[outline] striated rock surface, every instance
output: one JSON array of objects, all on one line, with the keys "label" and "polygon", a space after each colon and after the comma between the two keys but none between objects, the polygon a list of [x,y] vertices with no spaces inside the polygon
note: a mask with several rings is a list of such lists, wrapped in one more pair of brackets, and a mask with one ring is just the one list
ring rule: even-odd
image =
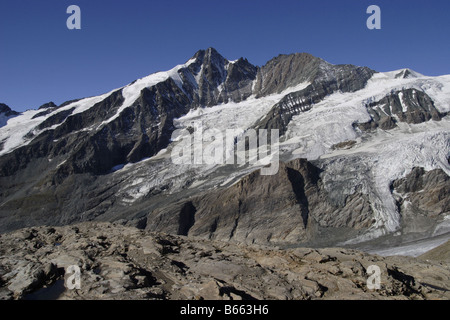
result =
[{"label": "striated rock surface", "polygon": [[431,234],[434,229],[434,223],[436,220],[443,219],[450,214],[450,203],[448,196],[450,193],[450,177],[442,170],[438,169],[427,171],[421,167],[416,167],[404,178],[396,180],[392,183],[391,187],[398,209],[403,221],[402,226],[404,231],[408,233],[412,233]]},{"label": "striated rock surface", "polygon": [[281,55],[269,61],[266,65],[262,67],[257,79],[256,85],[256,89],[261,88],[259,94],[266,94],[267,92],[280,92],[284,89],[294,86],[300,83],[310,83],[306,88],[289,94],[284,97],[276,104],[273,107],[267,115],[255,124],[255,127],[259,129],[279,129],[281,134],[285,133],[288,125],[294,116],[311,109],[314,105],[321,101],[327,96],[335,92],[354,92],[363,88],[375,72],[369,68],[350,65],[333,65],[321,59],[317,58],[305,53],[300,54],[287,55]]},{"label": "striated rock surface", "polygon": [[[321,170],[306,159],[297,159],[286,163],[280,163],[278,174],[271,176],[261,176],[259,170],[249,174],[233,185],[223,190],[211,191],[199,196],[161,207],[149,213],[146,219],[148,223],[146,229],[152,231],[161,231],[174,234],[205,237],[209,239],[230,240],[247,243],[272,244],[289,244],[303,242],[313,239],[319,242],[321,231],[324,227],[330,238],[333,232],[354,233],[368,229],[372,224],[373,214],[368,197],[357,188],[343,196],[341,187],[338,196],[330,192],[321,177]],[[343,198],[338,200],[337,196]]]},{"label": "striated rock surface", "polygon": [[[299,248],[281,250],[277,248],[239,244],[155,233],[108,223],[84,223],[72,226],[27,228],[0,236],[0,299],[225,299],[229,300],[260,299],[450,299],[450,269],[447,263],[440,261],[398,257],[382,257],[348,249],[334,248],[317,249]],[[368,269],[372,265],[379,266],[381,273],[380,290],[367,289]],[[71,265],[79,266],[81,272],[80,289],[68,290],[64,284],[69,281],[70,272],[66,272]]]},{"label": "striated rock surface", "polygon": [[372,130],[378,128],[378,127],[384,130],[389,130],[395,128],[397,122],[404,122],[412,124],[417,124],[431,120],[440,121],[447,113],[442,113],[437,110],[432,99],[425,93],[414,89],[404,89],[404,90],[393,92],[382,99],[378,101],[369,103],[366,107],[371,117],[370,121],[365,123],[355,124],[360,130]]}]

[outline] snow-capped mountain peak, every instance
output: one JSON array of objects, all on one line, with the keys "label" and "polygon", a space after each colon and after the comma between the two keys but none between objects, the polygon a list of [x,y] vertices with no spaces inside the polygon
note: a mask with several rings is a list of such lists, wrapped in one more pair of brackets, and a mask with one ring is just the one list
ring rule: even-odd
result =
[{"label": "snow-capped mountain peak", "polygon": [[[0,131],[0,216],[3,230],[35,223],[61,224],[90,219],[146,221],[147,229],[170,232],[183,221],[180,215],[197,216],[193,225],[180,228],[198,236],[254,242],[321,242],[321,230],[331,230],[330,242],[353,242],[388,234],[407,232],[416,224],[417,211],[427,216],[427,224],[421,225],[429,233],[445,230],[444,219],[447,214],[440,195],[429,209],[420,205],[420,192],[432,198],[446,188],[448,182],[450,145],[448,113],[450,109],[450,76],[426,77],[408,68],[387,72],[377,72],[369,68],[350,65],[335,65],[305,53],[278,56],[258,68],[243,58],[229,61],[212,48],[197,51],[192,58],[168,71],[155,73],[99,96],[72,101],[59,106],[49,105],[15,115],[1,105],[0,116],[8,114]],[[204,129],[278,130],[280,134],[279,155],[283,162],[277,175],[263,179],[256,174],[263,164],[178,166],[171,161],[170,152],[179,141],[171,139],[175,129],[195,130],[194,122],[201,122]],[[286,196],[286,203],[252,201],[262,195],[270,197],[272,191],[278,198]],[[262,223],[280,218],[280,230],[270,230],[275,225]],[[404,185],[415,179],[420,179],[407,195]],[[412,222],[403,220],[405,215],[413,216]],[[22,216],[37,218],[18,220]],[[214,199],[223,199],[219,206]]]}]

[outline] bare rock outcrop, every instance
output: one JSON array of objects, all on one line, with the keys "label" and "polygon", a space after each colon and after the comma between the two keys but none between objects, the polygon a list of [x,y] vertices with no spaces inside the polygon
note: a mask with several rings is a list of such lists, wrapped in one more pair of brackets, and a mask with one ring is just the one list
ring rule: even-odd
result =
[{"label": "bare rock outcrop", "polygon": [[152,221],[147,226],[148,231],[161,231],[173,234],[196,236],[217,240],[264,244],[293,244],[319,238],[319,231],[324,228],[329,232],[337,231],[356,232],[364,230],[371,226],[373,218],[372,210],[366,195],[359,190],[355,190],[341,201],[336,200],[325,187],[320,175],[322,171],[306,159],[297,159],[286,163],[280,163],[278,174],[271,176],[262,176],[259,171],[252,172],[233,185],[223,190],[216,190],[154,210],[148,214],[147,221]]},{"label": "bare rock outcrop", "polygon": [[[450,299],[450,269],[447,263],[403,257],[383,257],[367,254],[354,250],[337,248],[317,249],[301,248],[287,249],[239,244],[155,233],[110,223],[84,223],[73,226],[28,228],[1,235],[0,242],[0,299],[177,299],[226,299],[230,300],[253,299],[283,300],[312,299]],[[380,289],[370,290],[366,284],[370,275],[367,268],[372,265],[379,266],[381,279]],[[80,270],[80,288],[71,290],[65,287],[70,275],[67,268],[72,265],[78,266]]]}]

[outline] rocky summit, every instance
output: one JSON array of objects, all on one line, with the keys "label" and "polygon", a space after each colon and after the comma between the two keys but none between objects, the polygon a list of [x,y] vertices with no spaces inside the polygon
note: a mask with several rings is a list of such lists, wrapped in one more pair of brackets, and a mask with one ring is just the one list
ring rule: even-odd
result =
[{"label": "rocky summit", "polygon": [[[415,259],[373,256],[352,250],[361,249],[371,253],[402,254],[416,257],[450,240],[450,75],[428,77],[409,69],[379,72],[368,67],[345,64],[336,65],[306,53],[281,54],[261,66],[252,65],[247,59],[228,60],[212,47],[197,52],[185,62],[167,71],[154,73],[98,96],[71,100],[58,105],[53,102],[19,113],[0,103],[0,196],[1,272],[2,298],[30,298],[49,294],[60,297],[187,299],[204,298],[310,299],[315,298],[438,298],[447,296],[448,274],[444,265]],[[65,267],[77,264],[82,270],[83,287],[77,291],[63,290]],[[364,285],[370,262],[379,262],[384,277],[382,289],[370,292]],[[249,155],[244,162],[233,161],[235,156],[212,163],[205,160],[222,154],[214,148],[221,141],[234,153],[244,144]],[[270,175],[265,175],[264,146],[259,139],[270,131],[268,154],[277,170]],[[177,163],[172,156],[181,149],[196,160],[190,163]]]},{"label": "rocky summit", "polygon": [[[383,257],[349,249],[335,248],[314,249],[310,248],[284,249],[253,245],[249,245],[149,232],[116,224],[92,222],[63,227],[43,227],[29,228],[2,235],[0,239],[0,299],[112,299],[241,300],[263,299],[268,300],[365,299],[450,299],[450,272],[448,256],[442,256],[439,251],[449,252],[448,243],[434,250],[422,258],[396,257]],[[66,272],[71,264],[80,267],[80,287],[71,289],[65,287],[72,273]],[[369,288],[372,265],[380,269],[380,285],[378,289]]]}]

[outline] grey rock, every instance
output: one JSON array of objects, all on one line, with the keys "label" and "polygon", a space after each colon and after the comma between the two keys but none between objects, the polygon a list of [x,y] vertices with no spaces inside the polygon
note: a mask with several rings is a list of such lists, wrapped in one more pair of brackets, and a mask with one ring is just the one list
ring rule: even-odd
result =
[{"label": "grey rock", "polygon": [[[256,90],[261,95],[269,93],[278,93],[285,89],[306,81],[312,83],[304,89],[287,95],[268,112],[266,116],[253,126],[258,129],[279,129],[281,135],[285,133],[288,125],[293,116],[311,109],[313,105],[319,102],[327,96],[337,91],[346,92],[353,92],[362,89],[375,72],[367,67],[358,67],[351,65],[332,65],[320,59],[311,56],[307,54],[297,54],[286,56],[280,56],[272,60],[260,70],[262,75],[256,79],[266,79],[257,81]],[[282,80],[278,79],[272,77],[282,77]]]},{"label": "grey rock", "polygon": [[264,96],[270,94],[281,92],[289,87],[294,86],[303,82],[311,81],[315,79],[319,72],[319,67],[324,61],[309,54],[305,53],[296,53],[298,54],[284,55],[280,55],[272,59],[263,66],[258,73],[255,88],[256,96]]},{"label": "grey rock", "polygon": [[[53,291],[52,299],[69,300],[87,299],[92,300],[172,300],[189,299],[240,300],[255,299],[288,300],[309,299],[449,299],[450,271],[447,264],[406,257],[380,257],[350,249],[334,248],[312,249],[306,248],[284,249],[193,238],[154,233],[110,223],[83,223],[73,227],[55,227],[52,234],[46,226],[33,229],[36,237],[32,239],[17,241],[19,233],[31,233],[29,229],[3,234],[0,240],[0,299],[44,299],[50,297],[46,292]],[[68,280],[66,270],[70,264],[77,264],[81,271],[80,289],[69,290],[64,284]],[[380,267],[382,280],[380,290],[369,290],[367,286],[367,268],[374,264]],[[60,245],[55,246],[55,235],[61,235]]]},{"label": "grey rock", "polygon": [[426,234],[431,233],[434,229],[436,221],[441,221],[450,211],[450,203],[448,199],[448,195],[450,191],[450,178],[443,170],[439,169],[429,171],[416,167],[407,175],[403,178],[392,182],[391,188],[395,198],[399,212],[402,217],[404,231]]},{"label": "grey rock", "polygon": [[[161,231],[174,234],[205,237],[209,239],[230,240],[247,243],[298,243],[320,238],[318,228],[324,228],[328,231],[334,229],[347,228],[361,231],[371,226],[373,215],[369,199],[359,190],[353,190],[341,201],[336,201],[329,192],[321,177],[321,170],[305,159],[299,159],[286,163],[280,163],[278,174],[271,176],[262,176],[259,171],[253,172],[225,190],[207,192],[202,195],[193,197],[188,202],[183,201],[160,207],[148,214],[147,221],[152,221],[145,229],[153,231]],[[335,190],[341,189],[330,187]]]},{"label": "grey rock", "polygon": [[[6,124],[9,119],[14,117],[20,115],[20,113],[15,111],[11,110],[11,108],[5,104],[1,103],[0,104],[0,127],[2,127]],[[0,151],[2,148],[2,143],[0,140]]]},{"label": "grey rock", "polygon": [[355,124],[355,126],[364,131],[376,129],[378,127],[384,130],[389,130],[395,128],[397,121],[416,124],[431,120],[440,121],[446,114],[439,112],[434,105],[433,101],[428,95],[421,91],[414,89],[404,89],[390,94],[378,101],[370,103],[366,106],[372,119],[369,123]]},{"label": "grey rock", "polygon": [[57,105],[53,102],[52,101],[47,103],[46,103],[42,105],[38,108],[38,110],[45,109],[52,109],[57,108]]},{"label": "grey rock", "polygon": [[5,114],[3,115],[10,117],[8,116],[18,115],[19,113],[15,111],[14,111],[7,105],[3,103],[0,103],[0,114]]}]

